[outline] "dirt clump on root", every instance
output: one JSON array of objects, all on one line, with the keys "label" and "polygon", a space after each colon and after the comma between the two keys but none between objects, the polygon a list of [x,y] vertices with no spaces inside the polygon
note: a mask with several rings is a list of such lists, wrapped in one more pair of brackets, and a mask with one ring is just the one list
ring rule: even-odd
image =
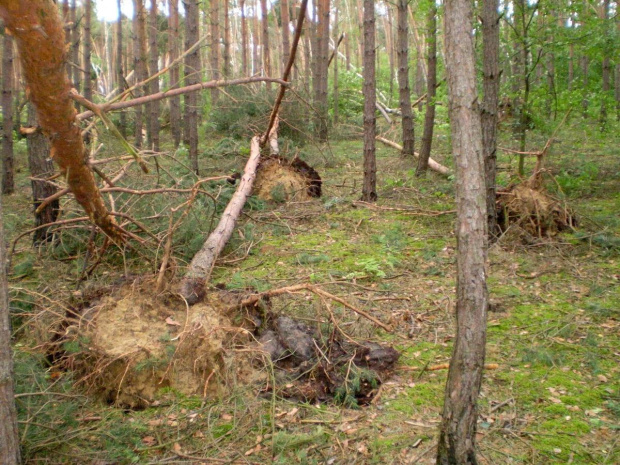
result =
[{"label": "dirt clump on root", "polygon": [[317,171],[303,161],[296,157],[292,160],[277,156],[271,156],[262,160],[259,165],[253,191],[255,195],[264,200],[276,202],[303,201],[321,196],[322,181]]},{"label": "dirt clump on root", "polygon": [[560,232],[577,226],[577,220],[574,212],[564,203],[554,198],[542,187],[531,187],[528,182],[507,186],[506,188],[497,190],[497,203],[498,225],[502,232],[506,232],[513,225],[517,226],[523,231],[532,236],[540,238],[553,236]]},{"label": "dirt clump on root", "polygon": [[258,352],[269,357],[274,365],[275,386],[267,386],[265,391],[269,393],[275,389],[278,395],[306,402],[325,401],[331,399],[350,407],[369,404],[376,394],[379,387],[392,373],[400,353],[391,347],[365,341],[344,340],[335,331],[325,338],[318,330],[290,317],[270,315],[260,334],[257,345]]},{"label": "dirt clump on root", "polygon": [[109,403],[125,408],[139,409],[152,405],[162,388],[170,388],[182,394],[209,397],[220,394],[230,385],[256,381],[263,375],[253,368],[244,355],[234,353],[234,346],[248,344],[254,327],[253,316],[241,308],[236,313],[222,311],[240,300],[240,296],[224,291],[211,293],[200,303],[190,307],[178,296],[171,294],[159,296],[153,294],[148,283],[123,286],[94,302],[69,324],[65,324],[64,355],[59,363],[77,373],[78,383],[89,393]]}]

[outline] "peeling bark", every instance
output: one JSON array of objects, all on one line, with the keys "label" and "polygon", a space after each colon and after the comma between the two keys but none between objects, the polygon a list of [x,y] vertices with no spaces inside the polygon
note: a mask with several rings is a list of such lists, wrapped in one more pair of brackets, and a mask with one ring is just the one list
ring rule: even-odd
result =
[{"label": "peeling bark", "polygon": [[92,171],[86,163],[84,155],[84,146],[80,129],[76,121],[76,112],[70,96],[70,86],[65,69],[66,55],[63,25],[56,5],[50,0],[0,0],[0,14],[16,40],[25,78],[29,88],[31,101],[35,105],[40,125],[51,141],[51,158],[55,160],[66,177],[67,183],[72,192],[91,220],[105,232],[115,243],[122,240],[121,232],[114,220],[109,214],[98,189]]}]

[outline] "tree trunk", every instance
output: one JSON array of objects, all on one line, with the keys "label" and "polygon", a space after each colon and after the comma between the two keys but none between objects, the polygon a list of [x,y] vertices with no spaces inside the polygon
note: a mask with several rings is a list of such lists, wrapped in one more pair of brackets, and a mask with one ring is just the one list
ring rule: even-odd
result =
[{"label": "tree trunk", "polygon": [[[133,0],[134,9],[133,28],[133,69],[136,82],[140,82],[146,78],[146,70],[145,51],[143,51],[143,46],[146,42],[144,25],[145,23],[145,15],[144,0]],[[143,119],[143,110],[142,106],[135,107],[134,144],[138,147],[142,147]],[[137,97],[143,96],[143,91],[141,87],[134,90],[134,95]]]},{"label": "tree trunk", "polygon": [[408,41],[409,37],[409,33],[407,19],[407,12],[408,0],[398,0],[397,5],[397,22],[398,26],[397,39],[398,72],[399,94],[399,100],[402,118],[402,132],[403,148],[402,155],[408,157],[412,157],[415,150],[414,125],[409,82],[409,62],[408,51],[409,45]]},{"label": "tree trunk", "polygon": [[281,0],[280,8],[281,12],[282,34],[282,41],[283,53],[282,55],[283,69],[285,68],[289,60],[290,54],[290,32],[289,25],[290,23],[289,6],[288,0]]},{"label": "tree trunk", "polygon": [[[119,15],[117,24],[116,63],[116,84],[118,89],[118,93],[121,94],[125,89],[125,78],[123,62],[123,30],[121,4],[121,0],[117,0],[117,6]],[[120,124],[119,131],[124,138],[126,137],[127,129],[127,121],[126,114],[124,111],[120,113]]]},{"label": "tree trunk", "polygon": [[569,91],[571,91],[574,78],[574,44],[571,43],[569,46],[569,52],[568,73],[568,80],[567,87]]},{"label": "tree trunk", "polygon": [[[169,41],[168,45],[170,58],[170,62],[175,61],[179,55],[179,48],[178,43],[180,39],[179,32],[179,23],[178,0],[169,0]],[[181,115],[180,96],[170,98],[169,102],[170,106],[170,117],[171,133],[175,148],[179,147],[181,140]],[[169,73],[170,84],[170,88],[174,89],[179,87],[180,69],[180,65],[172,66]]]},{"label": "tree trunk", "polygon": [[[11,347],[11,333],[9,305],[9,297],[7,277],[5,242],[3,222],[0,222],[0,462],[5,465],[16,465],[21,463],[21,459],[17,418],[14,395],[14,378],[13,361]],[[0,195],[0,218],[2,218],[2,199]]]},{"label": "tree trunk", "polygon": [[20,0],[20,2],[10,2],[10,10],[6,5],[9,0],[0,0],[0,13],[17,43],[23,71],[30,93],[30,97],[37,110],[40,125],[47,134],[52,134],[51,158],[55,160],[66,177],[68,186],[89,217],[98,226],[114,241],[118,242],[122,241],[121,233],[113,219],[108,213],[92,173],[84,158],[84,146],[73,103],[70,97],[70,84],[67,78],[64,64],[66,60],[63,26],[60,16],[55,4],[48,0]]},{"label": "tree trunk", "polygon": [[[612,69],[608,46],[604,46],[603,49],[602,78],[602,95],[600,112],[599,117],[599,122],[601,130],[605,130],[607,123],[607,99],[610,89],[611,68]],[[610,0],[604,0],[603,4],[602,19],[604,23],[604,30],[609,31],[609,33],[605,36],[610,36],[609,12],[610,6]]]},{"label": "tree trunk", "polygon": [[[149,42],[149,75],[152,76],[158,73],[159,69],[158,64],[159,59],[158,46],[158,9],[156,0],[151,0],[151,6],[149,18],[148,40]],[[155,101],[150,103],[149,126],[149,147],[156,152],[159,152],[160,140],[159,136],[160,128],[159,118],[160,108],[159,102]],[[149,83],[149,94],[155,94],[159,92],[159,79],[152,79]]]},{"label": "tree trunk", "polygon": [[472,4],[467,0],[448,0],[445,4],[445,45],[452,146],[456,166],[457,236],[457,301],[456,306],[457,332],[445,392],[443,416],[438,445],[437,463],[442,465],[457,464],[477,464],[475,450],[477,411],[476,405],[480,390],[485,354],[486,332],[486,318],[488,303],[486,284],[486,198],[480,114],[477,102],[475,60],[475,54],[472,34],[473,26]]},{"label": "tree trunk", "polygon": [[[198,126],[199,96],[198,92],[192,92],[185,95],[185,102],[186,124],[184,134],[187,134],[187,140],[189,148],[189,152],[190,166],[195,173],[199,175],[198,156]],[[199,40],[199,0],[183,0],[186,13],[186,47],[189,48]],[[196,50],[186,56],[184,69],[185,77],[185,85],[191,85],[196,84],[200,81],[201,69],[199,50]]]},{"label": "tree trunk", "polygon": [[247,199],[250,195],[256,174],[256,170],[260,159],[260,152],[259,137],[255,136],[251,142],[250,155],[238,187],[223,213],[217,226],[205,242],[200,250],[193,258],[190,264],[186,275],[181,284],[181,293],[191,306],[203,298],[205,290],[205,285],[210,276],[216,260],[231,236],[241,211]]},{"label": "tree trunk", "polygon": [[[211,57],[212,79],[216,80],[220,79],[220,69],[219,56],[220,50],[219,43],[220,45],[219,16],[219,0],[211,0],[211,12],[210,19],[212,44],[211,45]],[[218,88],[211,89],[211,103],[213,107],[217,106],[220,92]],[[192,45],[190,41],[186,39],[186,49]]]},{"label": "tree trunk", "polygon": [[316,131],[317,137],[320,142],[326,142],[328,138],[328,71],[329,49],[329,20],[330,0],[318,0],[318,18],[316,40],[317,47],[316,60],[315,88],[316,92],[315,97],[315,107],[317,112],[316,119]]},{"label": "tree trunk", "polygon": [[92,51],[92,38],[91,31],[92,9],[92,0],[85,0],[84,5],[84,15],[83,58],[84,75],[83,88],[83,96],[88,100],[92,102],[93,98],[92,81],[92,76],[93,70],[91,61]]},{"label": "tree trunk", "polygon": [[72,24],[72,28],[71,61],[73,65],[72,80],[70,75],[70,79],[75,89],[81,89],[81,77],[82,73],[80,70],[79,47],[81,41],[77,13],[76,0],[71,1],[70,16]]},{"label": "tree trunk", "polygon": [[581,56],[582,78],[582,91],[583,95],[582,100],[582,114],[584,119],[588,117],[589,100],[588,95],[588,80],[589,64],[589,60],[587,56]]},{"label": "tree trunk", "polygon": [[428,88],[426,102],[426,110],[424,124],[424,129],[421,146],[416,175],[420,176],[426,172],[429,165],[432,144],[435,115],[435,102],[437,74],[437,26],[436,22],[437,12],[436,4],[430,6],[428,14],[428,34],[427,45],[428,49],[427,66],[427,78]]},{"label": "tree trunk", "polygon": [[231,74],[231,40],[230,25],[229,4],[229,0],[223,0],[224,31],[223,44],[224,45],[223,50],[223,74],[226,79],[230,78]]},{"label": "tree trunk", "polygon": [[254,2],[252,22],[252,59],[253,65],[252,70],[252,74],[260,73],[261,69],[259,49],[259,27],[258,16],[259,0],[255,0]]},{"label": "tree trunk", "polygon": [[[60,203],[59,199],[54,200],[41,211],[39,213],[37,210],[42,201],[58,191],[54,185],[43,180],[50,177],[54,174],[54,166],[50,158],[50,147],[48,138],[38,129],[26,136],[27,141],[28,159],[33,199],[33,204],[35,212],[35,227],[55,222],[59,213]],[[35,231],[33,237],[33,243],[36,245],[52,241],[53,235],[49,233],[48,228],[42,228]],[[31,128],[37,128],[38,126],[35,110],[31,104],[28,104],[28,123]]]},{"label": "tree trunk", "polygon": [[13,128],[14,130],[13,117],[14,61],[13,44],[13,40],[11,36],[5,33],[3,39],[2,76],[2,109],[3,121],[2,128],[3,132],[2,139],[2,194],[11,194],[15,191],[14,172]]},{"label": "tree trunk", "polygon": [[249,74],[248,51],[248,31],[246,14],[245,9],[245,0],[241,0],[239,1],[241,13],[241,53],[242,67],[241,72],[242,76],[246,76]]},{"label": "tree trunk", "polygon": [[334,126],[337,126],[339,122],[339,99],[338,74],[339,70],[338,49],[338,45],[342,39],[342,37],[339,38],[339,10],[338,8],[335,9],[334,28],[334,39],[336,42],[336,48],[334,52],[334,61],[333,90],[333,98],[334,102],[333,117],[333,122]]},{"label": "tree trunk", "polygon": [[497,231],[496,191],[497,131],[500,80],[499,57],[499,48],[500,44],[499,35],[500,30],[498,9],[500,0],[484,0],[482,10],[483,58],[483,91],[484,95],[482,103],[481,124],[482,128],[483,154],[485,164],[487,211],[487,219],[489,238],[493,238]]},{"label": "tree trunk", "polygon": [[[269,44],[268,13],[267,4],[266,0],[260,0],[261,7],[262,23],[262,39],[263,61],[263,68],[265,76],[271,76],[271,67],[270,48]],[[267,89],[269,93],[271,90],[271,84],[267,82]]]},{"label": "tree trunk", "polygon": [[376,183],[376,156],[375,152],[376,118],[375,112],[376,102],[375,54],[375,24],[374,1],[370,0],[364,0],[363,24],[364,42],[364,65],[363,70],[364,82],[363,86],[364,100],[364,173],[363,188],[361,201],[373,202],[377,200]]}]

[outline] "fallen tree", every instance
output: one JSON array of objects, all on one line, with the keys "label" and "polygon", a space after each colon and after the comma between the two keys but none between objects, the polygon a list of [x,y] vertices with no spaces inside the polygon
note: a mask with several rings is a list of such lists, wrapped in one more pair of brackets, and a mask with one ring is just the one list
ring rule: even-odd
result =
[{"label": "fallen tree", "polygon": [[[451,170],[447,167],[439,163],[431,158],[429,158],[429,168],[436,172],[445,176],[448,176],[452,174]],[[376,139],[384,144],[397,150],[402,151],[402,146],[381,136],[377,136]],[[416,152],[414,152],[414,157],[419,159],[419,154]]]}]

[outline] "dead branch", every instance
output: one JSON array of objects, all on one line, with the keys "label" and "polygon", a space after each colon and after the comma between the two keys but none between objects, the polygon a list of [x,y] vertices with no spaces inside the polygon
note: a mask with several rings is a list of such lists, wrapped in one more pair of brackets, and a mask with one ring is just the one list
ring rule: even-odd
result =
[{"label": "dead branch", "polygon": [[339,303],[350,310],[365,318],[387,331],[391,332],[392,328],[366,312],[354,306],[343,299],[328,292],[318,287],[311,284],[306,283],[275,289],[252,295],[243,300],[237,305],[229,307],[230,310],[242,307],[254,305],[260,300],[267,297],[274,297],[285,294],[289,294],[302,291],[307,291],[328,299]]},{"label": "dead branch", "polygon": [[[452,173],[449,168],[448,168],[429,157],[429,168],[445,176],[451,175]],[[385,138],[380,136],[376,136],[376,140],[380,142],[397,150],[402,151],[403,147],[398,144]],[[414,151],[414,155],[417,159],[420,155]]]}]

